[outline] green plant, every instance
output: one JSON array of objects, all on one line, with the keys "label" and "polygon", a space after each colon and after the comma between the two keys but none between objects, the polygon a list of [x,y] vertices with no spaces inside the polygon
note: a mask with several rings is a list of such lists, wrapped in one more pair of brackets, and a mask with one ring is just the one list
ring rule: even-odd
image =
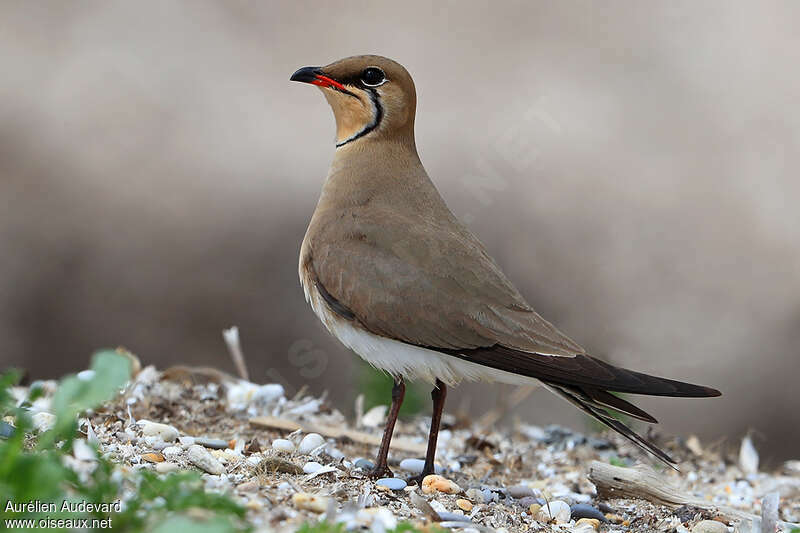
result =
[{"label": "green plant", "polygon": [[[14,424],[7,438],[0,440],[0,492],[6,499],[0,503],[0,516],[5,529],[26,529],[44,524],[57,530],[113,528],[124,532],[186,530],[225,533],[252,529],[244,520],[246,510],[227,495],[206,492],[200,475],[193,472],[175,473],[162,477],[142,469],[122,476],[118,466],[95,451],[96,459],[91,470],[80,475],[67,466],[67,458],[74,450],[78,414],[114,398],[130,378],[130,360],[112,351],[102,351],[93,356],[90,379],[69,376],[62,379],[52,401],[56,420],[51,429],[34,438],[33,427],[27,408],[42,391],[33,387],[26,402],[16,406],[10,390],[19,380],[19,372],[10,371],[0,376],[0,416],[13,418]],[[79,504],[96,506],[88,511]],[[40,502],[31,506],[27,502]]]},{"label": "green plant", "polygon": [[[391,391],[393,384],[393,378],[386,373],[373,367],[359,358],[358,363],[358,391],[365,395],[365,410],[378,405],[391,405]],[[425,405],[425,399],[428,393],[420,385],[413,383],[406,383],[406,393],[400,412],[400,416],[412,416],[421,412]]]}]

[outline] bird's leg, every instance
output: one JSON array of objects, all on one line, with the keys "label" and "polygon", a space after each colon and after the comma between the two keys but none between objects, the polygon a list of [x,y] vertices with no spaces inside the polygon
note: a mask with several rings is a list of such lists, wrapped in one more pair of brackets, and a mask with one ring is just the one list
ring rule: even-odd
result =
[{"label": "bird's leg", "polygon": [[393,433],[394,427],[398,417],[399,411],[403,401],[405,393],[405,385],[401,376],[395,380],[392,390],[392,404],[387,419],[380,447],[374,468],[368,473],[371,478],[391,477],[392,473],[388,467],[387,462],[389,448]]},{"label": "bird's leg", "polygon": [[431,396],[433,404],[433,411],[425,461],[423,471],[419,474],[409,479],[409,482],[415,482],[420,485],[425,476],[435,473],[435,469],[434,462],[437,444],[438,434],[440,427],[441,419],[447,392],[446,385],[437,378],[435,387],[431,392]]}]

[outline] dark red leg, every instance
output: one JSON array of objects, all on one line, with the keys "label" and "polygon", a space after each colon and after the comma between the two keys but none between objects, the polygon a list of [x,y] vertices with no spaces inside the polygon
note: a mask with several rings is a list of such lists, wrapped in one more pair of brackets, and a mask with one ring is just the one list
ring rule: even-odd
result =
[{"label": "dark red leg", "polygon": [[431,396],[433,403],[433,410],[425,463],[421,474],[411,477],[408,482],[421,483],[425,476],[435,473],[434,463],[438,437],[443,410],[447,392],[446,385],[437,378],[436,386],[431,392]]},{"label": "dark red leg", "polygon": [[405,386],[403,378],[396,380],[392,389],[392,404],[387,419],[380,447],[376,461],[375,467],[369,472],[369,476],[373,478],[392,477],[392,472],[388,469],[387,461],[389,448],[398,414],[404,398],[405,390]]}]

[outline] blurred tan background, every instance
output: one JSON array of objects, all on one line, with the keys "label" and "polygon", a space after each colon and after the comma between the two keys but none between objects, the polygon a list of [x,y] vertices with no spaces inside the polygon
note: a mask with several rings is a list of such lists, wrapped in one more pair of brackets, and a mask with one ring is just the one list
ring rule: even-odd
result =
[{"label": "blurred tan background", "polygon": [[[326,333],[305,304],[296,273],[298,249],[333,152],[333,118],[318,90],[287,81],[294,69],[360,53],[380,53],[401,61],[415,77],[419,94],[417,139],[422,159],[453,210],[467,221],[537,309],[600,357],[642,370],[719,387],[725,396],[714,400],[643,399],[669,432],[734,442],[751,428],[766,459],[797,457],[800,427],[797,372],[800,361],[800,4],[792,2],[506,2],[371,3],[367,2],[95,2],[1,2],[0,15],[0,367],[19,364],[37,379],[83,368],[97,347],[124,345],[160,368],[175,362],[212,365],[233,371],[219,332],[237,323],[254,380],[329,391],[344,410],[351,406],[354,359]],[[559,399],[538,391],[516,415],[537,423],[582,424],[580,416]],[[479,414],[510,389],[472,384],[451,396],[450,407]]]}]

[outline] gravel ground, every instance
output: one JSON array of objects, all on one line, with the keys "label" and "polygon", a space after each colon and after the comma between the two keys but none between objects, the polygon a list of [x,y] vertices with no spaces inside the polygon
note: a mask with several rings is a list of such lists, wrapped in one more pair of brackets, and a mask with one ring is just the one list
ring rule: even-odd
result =
[{"label": "gravel ground", "polygon": [[[373,442],[382,433],[383,408],[358,415],[357,422],[349,420],[325,400],[301,393],[286,399],[281,385],[256,385],[210,369],[175,367],[162,371],[147,367],[139,371],[119,401],[92,412],[80,427],[124,470],[145,468],[164,473],[185,469],[203,470],[208,489],[232,491],[249,509],[248,518],[262,531],[294,531],[300,524],[324,519],[345,522],[350,530],[385,531],[404,519],[423,525],[435,521],[451,529],[479,531],[671,532],[762,531],[758,522],[742,521],[736,512],[760,515],[767,494],[779,493],[777,520],[800,523],[800,461],[790,461],[773,473],[758,472],[758,455],[746,439],[738,457],[728,457],[696,438],[664,440],[654,433],[651,437],[680,461],[680,473],[652,463],[628,442],[612,434],[586,436],[558,426],[515,425],[514,429],[477,429],[473,421],[445,418],[437,455],[442,477],[426,479],[423,487],[407,486],[403,480],[421,466],[419,459],[427,437],[427,416],[399,422],[394,435],[402,448],[390,451],[390,465],[397,478],[375,482],[364,475],[377,449]],[[592,461],[633,467],[639,460],[652,465],[659,477],[707,506],[668,507],[640,499],[600,499],[587,474]],[[47,425],[48,397],[34,406],[40,424]],[[776,530],[792,530],[785,524]],[[44,390],[55,390],[52,382]]]}]

